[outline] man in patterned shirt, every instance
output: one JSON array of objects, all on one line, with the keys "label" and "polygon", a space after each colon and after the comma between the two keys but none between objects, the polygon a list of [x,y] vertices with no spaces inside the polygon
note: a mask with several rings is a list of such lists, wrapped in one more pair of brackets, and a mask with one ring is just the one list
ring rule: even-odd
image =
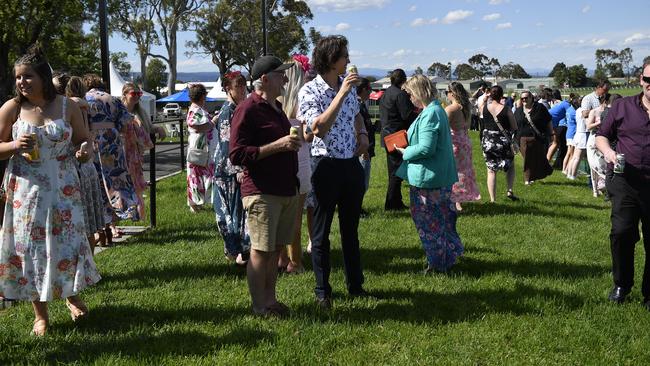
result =
[{"label": "man in patterned shirt", "polygon": [[364,173],[357,157],[366,151],[368,146],[368,137],[360,114],[355,84],[361,80],[356,73],[351,73],[341,79],[349,62],[347,40],[342,36],[329,36],[320,40],[314,50],[312,60],[318,76],[303,86],[299,93],[299,116],[313,132],[315,136],[311,146],[312,164],[312,181],[313,191],[316,199],[312,232],[312,259],[316,282],[315,292],[319,306],[327,310],[331,308],[332,289],[329,283],[330,269],[330,244],[329,235],[334,213],[338,205],[339,222],[347,289],[351,296],[362,296],[367,294],[362,288],[363,276],[361,266],[358,233],[358,226],[364,191]]}]

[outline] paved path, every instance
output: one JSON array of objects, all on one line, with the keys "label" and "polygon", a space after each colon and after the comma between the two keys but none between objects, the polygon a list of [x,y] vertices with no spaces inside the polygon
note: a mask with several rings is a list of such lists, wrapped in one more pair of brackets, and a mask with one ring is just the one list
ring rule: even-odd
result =
[{"label": "paved path", "polygon": [[[181,170],[180,143],[164,143],[156,145],[156,180],[177,172]],[[149,151],[145,155],[144,174],[146,181],[150,180],[149,162],[150,158]]]}]

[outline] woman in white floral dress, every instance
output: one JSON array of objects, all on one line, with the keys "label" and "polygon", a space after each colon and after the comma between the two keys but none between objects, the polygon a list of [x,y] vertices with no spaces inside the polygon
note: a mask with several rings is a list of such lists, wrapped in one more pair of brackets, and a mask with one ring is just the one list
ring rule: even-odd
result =
[{"label": "woman in white floral dress", "polygon": [[[6,199],[4,220],[0,235],[0,297],[32,302],[35,318],[32,333],[40,337],[45,334],[49,323],[47,303],[57,298],[64,298],[74,321],[87,314],[88,310],[78,295],[84,288],[100,280],[86,237],[79,179],[73,159],[86,162],[90,155],[89,151],[73,150],[71,144],[78,146],[87,139],[80,110],[75,103],[68,103],[66,98],[55,94],[50,68],[43,54],[35,47],[15,63],[15,74],[17,97],[6,102],[0,109],[0,141],[9,141],[0,143],[0,158],[9,160],[3,184]],[[32,153],[37,146],[40,158]]]},{"label": "woman in white floral dress", "polygon": [[[206,150],[209,157],[213,157],[215,152],[215,133],[215,124],[208,112],[204,109],[207,93],[205,87],[201,84],[194,84],[189,87],[189,96],[192,103],[188,111],[187,117],[188,133],[188,149]],[[212,188],[215,165],[215,161],[209,158],[205,167],[187,162],[187,202],[192,212],[195,212],[206,204],[212,202]]]}]

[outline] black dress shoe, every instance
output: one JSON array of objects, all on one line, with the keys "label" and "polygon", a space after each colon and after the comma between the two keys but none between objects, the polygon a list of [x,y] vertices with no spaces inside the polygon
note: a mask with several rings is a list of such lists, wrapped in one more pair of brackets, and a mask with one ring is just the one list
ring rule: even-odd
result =
[{"label": "black dress shoe", "polygon": [[363,297],[364,298],[368,298],[373,296],[368,292],[362,288],[358,290],[349,291],[349,293],[350,297],[355,298]]},{"label": "black dress shoe", "polygon": [[407,206],[402,203],[395,205],[385,206],[385,211],[397,211],[408,210],[409,208],[409,206]]},{"label": "black dress shoe", "polygon": [[608,297],[610,301],[620,304],[624,302],[626,298],[629,293],[632,290],[617,286],[614,286],[610,293]]}]

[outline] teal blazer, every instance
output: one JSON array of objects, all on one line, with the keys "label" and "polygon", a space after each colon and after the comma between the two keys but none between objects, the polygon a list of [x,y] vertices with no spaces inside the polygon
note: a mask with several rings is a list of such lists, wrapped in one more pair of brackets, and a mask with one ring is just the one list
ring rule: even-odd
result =
[{"label": "teal blazer", "polygon": [[434,100],[424,109],[410,127],[407,132],[408,144],[402,156],[404,161],[398,169],[396,175],[403,179],[407,180],[410,185],[420,188],[433,189],[451,187],[458,179],[449,124],[447,115],[438,100]]}]

